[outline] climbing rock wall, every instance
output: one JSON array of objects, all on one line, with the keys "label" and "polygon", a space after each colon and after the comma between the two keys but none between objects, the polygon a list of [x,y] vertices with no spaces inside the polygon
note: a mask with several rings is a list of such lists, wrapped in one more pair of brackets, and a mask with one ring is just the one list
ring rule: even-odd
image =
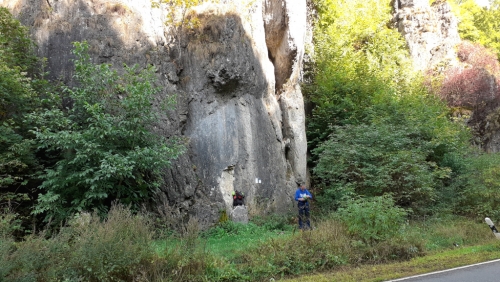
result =
[{"label": "climbing rock wall", "polygon": [[186,139],[188,152],[173,163],[171,168],[165,171],[165,184],[158,193],[159,204],[170,206],[173,215],[184,221],[192,217],[196,217],[203,229],[218,221],[220,211],[229,208],[233,189],[244,191],[250,216],[275,212],[287,212],[293,208],[292,195],[298,182],[306,181],[306,143],[303,101],[300,85],[306,33],[306,0],[253,0],[206,2],[186,14],[186,19],[195,24],[177,28],[165,24],[167,14],[174,7],[164,4],[152,9],[150,1],[118,0],[0,0],[0,5],[8,8],[29,28],[38,46],[39,55],[47,58],[47,67],[50,72],[50,79],[72,84],[73,67],[71,61],[72,42],[86,40],[90,43],[93,62],[111,64],[120,70],[122,63],[157,67],[158,83],[162,90],[156,99],[156,105],[175,93],[177,102],[175,109],[163,112],[155,127],[157,132],[167,137],[180,136]]}]

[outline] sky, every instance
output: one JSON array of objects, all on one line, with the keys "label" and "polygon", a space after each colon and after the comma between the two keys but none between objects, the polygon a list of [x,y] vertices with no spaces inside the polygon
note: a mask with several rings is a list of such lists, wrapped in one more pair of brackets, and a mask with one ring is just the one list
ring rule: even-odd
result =
[{"label": "sky", "polygon": [[475,0],[478,5],[483,6],[489,6],[489,1],[487,0]]}]

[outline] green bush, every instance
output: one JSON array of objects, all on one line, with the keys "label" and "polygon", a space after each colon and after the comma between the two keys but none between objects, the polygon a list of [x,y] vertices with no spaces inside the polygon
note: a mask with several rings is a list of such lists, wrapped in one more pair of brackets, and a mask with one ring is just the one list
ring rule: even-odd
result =
[{"label": "green bush", "polygon": [[426,138],[425,134],[417,128],[406,127],[401,125],[374,124],[352,126],[336,127],[332,136],[312,153],[318,157],[317,166],[313,169],[315,176],[324,184],[324,189],[317,199],[325,206],[332,204],[336,206],[347,198],[357,195],[368,196],[380,196],[386,193],[391,193],[398,204],[404,206],[413,208],[417,211],[424,210],[429,203],[436,200],[436,190],[439,186],[439,180],[449,176],[450,169],[445,167],[441,168],[431,158],[436,148],[434,143]]},{"label": "green bush", "polygon": [[500,214],[499,208],[500,206],[500,195],[498,192],[500,188],[500,154],[496,153],[481,153],[468,157],[465,161],[464,167],[461,174],[457,175],[456,179],[453,184],[453,196],[455,199],[454,212],[465,215],[482,218],[486,217],[499,218]]},{"label": "green bush", "polygon": [[[0,133],[0,205],[7,205],[11,207],[18,207],[9,203],[23,204],[28,201],[28,184],[33,178],[33,174],[42,169],[35,155],[34,141],[30,140],[32,136],[28,132],[30,125],[24,119],[26,114],[38,110],[47,103],[49,94],[40,94],[38,86],[47,82],[39,77],[41,74],[36,72],[37,66],[40,61],[34,54],[34,42],[29,38],[29,29],[21,25],[19,21],[14,18],[6,8],[0,6]],[[29,212],[21,211],[25,217]]]},{"label": "green bush", "polygon": [[[434,213],[441,196],[449,192],[452,179],[459,172],[453,170],[462,165],[449,160],[459,160],[469,145],[470,133],[462,124],[450,122],[449,109],[423,86],[423,79],[420,74],[413,72],[404,40],[396,30],[390,28],[391,8],[389,1],[352,1],[322,0],[317,1],[319,16],[315,29],[315,64],[312,71],[313,83],[304,88],[312,107],[312,114],[307,119],[308,146],[311,152],[310,165],[313,169],[313,186],[318,192],[317,199],[325,209],[334,209],[347,197],[358,195],[374,196],[389,192],[393,194],[398,205],[412,208],[416,214]],[[439,209],[450,208],[442,204]]]},{"label": "green bush", "polygon": [[350,260],[350,256],[353,251],[351,244],[344,227],[336,221],[331,220],[316,224],[317,228],[313,231],[301,232],[292,236],[287,236],[272,238],[263,242],[257,248],[249,250],[243,253],[243,262],[241,272],[257,280],[270,277],[278,278],[287,275],[295,275],[303,273],[307,273],[314,270],[325,270],[348,264]]},{"label": "green bush", "polygon": [[416,236],[412,237],[407,237],[403,235],[397,235],[389,239],[367,246],[359,246],[357,251],[359,255],[356,261],[352,262],[361,263],[379,263],[384,262],[408,260],[412,258],[425,255],[426,251],[425,242],[422,238]]},{"label": "green bush", "polygon": [[76,212],[98,209],[103,215],[111,204],[112,198],[137,209],[142,202],[149,199],[152,190],[156,189],[161,182],[160,171],[169,166],[171,161],[184,151],[184,145],[175,138],[168,140],[152,132],[153,127],[158,118],[158,114],[152,106],[152,100],[159,90],[154,85],[156,78],[153,67],[140,71],[137,66],[130,67],[124,66],[124,74],[119,74],[108,65],[93,65],[87,52],[88,43],[75,43],[75,77],[80,86],[72,88],[65,88],[73,105],[67,109],[54,108],[28,116],[36,126],[35,135],[39,150],[54,153],[60,156],[59,161],[52,167],[45,170],[42,176],[43,182],[40,187],[44,192],[39,195],[34,214],[46,214],[46,222],[50,219],[58,223]]},{"label": "green bush", "polygon": [[[30,235],[17,243],[9,236],[0,236],[0,281],[192,281],[203,281],[238,280],[241,276],[238,271],[225,260],[214,256],[208,252],[193,230],[196,225],[191,224],[179,240],[180,244],[174,244],[158,251],[154,251],[152,221],[148,216],[134,213],[128,208],[122,205],[113,205],[104,220],[96,213],[80,213],[72,218],[67,226],[62,227],[59,232],[49,237],[44,231],[37,235]],[[2,224],[0,228],[6,228]]]},{"label": "green bush", "polygon": [[343,207],[338,209],[338,218],[347,225],[349,233],[359,238],[365,243],[371,246],[378,242],[390,239],[398,233],[407,216],[407,212],[401,208],[395,206],[391,195],[385,194],[386,195],[369,198],[365,198],[351,199],[346,202]]},{"label": "green bush", "polygon": [[135,215],[128,209],[120,205],[112,207],[106,219],[102,220],[97,214],[82,213],[73,219],[68,227],[62,228],[60,232],[49,238],[45,238],[45,234],[31,235],[16,244],[8,240],[0,239],[0,247],[2,254],[0,265],[1,277],[9,281],[131,281],[143,271],[147,271],[156,257],[152,247],[152,232],[148,218],[140,215]]},{"label": "green bush", "polygon": [[313,148],[326,139],[331,132],[331,125],[356,124],[371,117],[371,109],[374,104],[383,103],[385,98],[405,93],[401,86],[410,81],[413,75],[410,69],[406,44],[400,34],[395,30],[388,28],[391,10],[390,1],[360,0],[347,2],[336,0],[321,0],[316,2],[319,14],[319,18],[315,28],[315,65],[313,69],[313,85],[305,89],[306,98],[314,105],[312,114],[307,121],[307,125],[309,145]]}]

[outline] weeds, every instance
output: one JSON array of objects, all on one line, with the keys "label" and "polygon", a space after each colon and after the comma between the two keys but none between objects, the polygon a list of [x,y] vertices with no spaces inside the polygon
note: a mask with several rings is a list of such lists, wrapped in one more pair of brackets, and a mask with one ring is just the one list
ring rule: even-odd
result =
[{"label": "weeds", "polygon": [[[196,220],[189,221],[176,236],[165,237],[158,241],[152,217],[140,213],[135,215],[127,207],[116,205],[111,208],[106,220],[101,220],[97,214],[83,213],[74,218],[56,234],[50,237],[45,233],[29,235],[18,243],[5,231],[12,229],[7,224],[1,225],[0,250],[0,281],[54,281],[59,280],[80,281],[238,281],[274,279],[304,274],[313,271],[340,271],[344,268],[393,262],[405,261],[441,250],[458,249],[464,246],[491,242],[494,238],[486,225],[463,218],[434,218],[402,224],[397,232],[385,236],[383,240],[367,241],[349,231],[348,225],[333,216],[318,220],[313,231],[294,232],[291,223],[287,223],[287,217],[258,218],[246,225],[230,222],[224,223],[201,233]],[[13,218],[3,214],[4,219]],[[490,251],[497,251],[497,246]]]}]

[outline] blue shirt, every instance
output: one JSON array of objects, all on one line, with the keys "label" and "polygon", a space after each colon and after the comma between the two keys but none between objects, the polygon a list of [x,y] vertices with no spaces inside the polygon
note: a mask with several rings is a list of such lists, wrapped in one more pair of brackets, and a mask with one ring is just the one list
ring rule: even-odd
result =
[{"label": "blue shirt", "polygon": [[306,189],[305,188],[303,192],[300,188],[296,190],[295,195],[295,201],[298,201],[299,198],[302,198],[307,195],[308,196],[312,199],[312,194]]}]

